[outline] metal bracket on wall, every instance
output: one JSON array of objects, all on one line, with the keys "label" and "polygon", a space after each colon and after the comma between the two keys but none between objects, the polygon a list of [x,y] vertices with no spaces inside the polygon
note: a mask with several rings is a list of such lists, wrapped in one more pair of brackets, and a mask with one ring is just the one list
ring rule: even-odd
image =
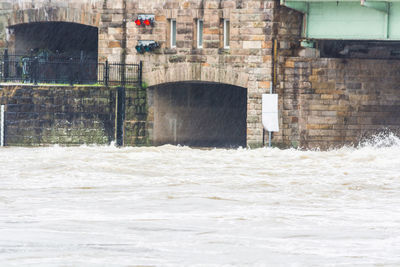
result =
[{"label": "metal bracket on wall", "polygon": [[153,40],[139,40],[138,43],[138,45],[145,46],[157,45],[157,42]]},{"label": "metal bracket on wall", "polygon": [[159,43],[153,40],[139,40],[138,43],[139,44],[135,47],[138,53],[151,52],[160,47]]},{"label": "metal bracket on wall", "polygon": [[300,44],[302,46],[300,47],[307,48],[314,48],[315,46],[315,42],[311,40],[302,40]]},{"label": "metal bracket on wall", "polygon": [[145,19],[152,20],[154,21],[155,17],[155,15],[151,14],[152,15],[148,14],[140,14],[139,16],[138,14],[138,19],[143,20],[147,20]]}]

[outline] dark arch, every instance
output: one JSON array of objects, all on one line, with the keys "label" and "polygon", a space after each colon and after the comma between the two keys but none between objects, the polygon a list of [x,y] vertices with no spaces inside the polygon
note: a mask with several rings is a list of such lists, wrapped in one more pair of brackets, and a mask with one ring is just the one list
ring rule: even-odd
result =
[{"label": "dark arch", "polygon": [[231,147],[246,146],[247,89],[242,87],[219,83],[193,81],[191,82],[181,82],[160,84],[149,88],[150,101],[149,102],[153,109],[154,115],[153,141],[155,145],[170,144],[176,144],[192,146],[209,147]]},{"label": "dark arch", "polygon": [[63,55],[67,57],[79,57],[83,56],[87,58],[97,58],[98,54],[98,28],[96,27],[70,22],[35,22],[31,23],[25,23],[14,25],[9,27],[9,31],[13,34],[14,43],[12,44],[11,50],[18,54],[27,54],[36,51],[45,50],[51,53]]}]

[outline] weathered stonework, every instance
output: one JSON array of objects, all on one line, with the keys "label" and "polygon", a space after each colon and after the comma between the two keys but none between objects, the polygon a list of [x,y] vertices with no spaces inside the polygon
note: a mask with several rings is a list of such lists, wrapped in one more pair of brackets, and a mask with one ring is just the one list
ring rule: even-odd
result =
[{"label": "weathered stonework", "polygon": [[[339,147],[345,145],[355,145],[364,138],[383,130],[398,132],[400,128],[400,61],[390,60],[308,58],[290,57],[286,59],[286,68],[281,77],[281,85],[284,91],[282,110],[282,125],[286,125],[279,137],[284,141],[291,140],[296,141],[301,148],[324,148]],[[299,135],[292,135],[293,131]]]},{"label": "weathered stonework", "polygon": [[[104,0],[67,1],[63,0],[49,1],[32,1],[22,0],[17,3],[11,0],[2,0],[4,27],[33,22],[61,21],[79,23],[99,27],[99,60],[134,62],[142,60],[144,64],[144,82],[149,86],[172,82],[197,81],[224,83],[247,88],[248,94],[247,144],[261,144],[262,131],[261,118],[261,94],[269,91],[272,67],[271,56],[275,1],[263,1],[257,0],[239,1],[235,0],[223,1],[212,0],[202,1],[167,1],[155,0],[151,1],[117,0],[110,1]],[[155,40],[161,44],[161,48],[156,53],[140,55],[134,50],[138,40]],[[155,14],[156,21],[154,28],[139,28],[134,23],[135,16],[142,14]],[[203,48],[196,48],[195,41],[196,19],[204,19]],[[177,19],[177,35],[176,48],[169,47],[169,19]],[[229,19],[231,27],[230,49],[223,49],[223,19]],[[3,36],[3,48],[12,43],[12,34],[8,33],[8,38]]]},{"label": "weathered stonework", "polygon": [[24,0],[20,1],[8,0],[0,0],[0,49],[9,48],[12,53],[13,43],[15,40],[12,30],[8,30],[10,27],[21,24],[39,22],[68,22],[82,24],[92,26],[99,27],[100,23],[100,19],[103,2],[102,0],[54,0],[50,1],[46,0],[40,0],[30,1]]},{"label": "weathered stonework", "polygon": [[143,145],[147,145],[151,144],[152,130],[152,126],[148,117],[149,116],[149,112],[146,99],[147,99],[146,89],[136,88],[131,88],[127,87],[126,90],[125,112],[124,133],[124,145],[133,146]]},{"label": "weathered stonework", "polygon": [[114,138],[115,102],[115,90],[110,90],[105,88],[73,87],[23,86],[0,86],[0,104],[5,105],[5,145],[31,145],[62,144],[72,145],[85,144],[109,144]]},{"label": "weathered stonework", "polygon": [[[280,132],[273,134],[273,143],[277,145],[300,147],[327,147],[356,143],[360,137],[370,132],[385,128],[395,129],[400,123],[396,117],[399,111],[398,86],[398,61],[320,58],[319,49],[300,48],[302,17],[301,13],[279,5],[278,1],[248,0],[244,1],[234,0],[219,1],[215,0],[173,0],[169,1],[109,0],[0,0],[0,48],[13,47],[14,37],[7,27],[34,22],[70,22],[97,27],[99,36],[98,55],[100,61],[135,63],[143,60],[143,86],[151,88],[161,88],[164,84],[188,82],[210,82],[238,86],[247,89],[247,146],[262,144],[261,105],[261,95],[269,92],[271,85],[279,96]],[[154,108],[141,93],[127,91],[126,144],[136,144],[151,143],[154,129]],[[138,54],[135,48],[139,40],[155,40],[162,46],[152,53]],[[155,27],[137,27],[134,22],[138,14],[155,14]],[[223,43],[223,19],[230,19],[230,48],[225,50]],[[195,22],[200,19],[204,21],[203,48],[196,47],[197,30]],[[177,26],[176,47],[170,47],[170,19],[176,20]],[[137,103],[146,108],[145,112],[132,113],[132,109],[137,109]],[[274,43],[277,50],[274,55]]]},{"label": "weathered stonework", "polygon": [[[270,91],[272,64],[271,59],[274,1],[218,1],[214,0],[202,1],[155,1],[126,1],[126,15],[123,9],[123,2],[117,1],[107,2],[107,7],[103,11],[100,29],[99,44],[99,54],[111,61],[121,60],[121,54],[126,53],[126,62],[137,62],[141,60],[144,62],[144,81],[148,87],[166,83],[192,81],[215,82],[227,84],[248,88],[247,144],[261,144],[262,140],[261,109],[261,94]],[[154,40],[160,43],[161,47],[156,53],[138,54],[135,49],[139,40]],[[154,14],[156,19],[154,28],[137,27],[134,22],[138,14]],[[230,49],[223,49],[223,19],[229,19],[231,26]],[[171,48],[169,44],[169,19],[176,19],[177,25],[177,33],[176,48]],[[196,19],[204,20],[203,48],[196,48]],[[127,21],[125,34],[122,20],[125,16]],[[123,39],[126,35],[126,49]]]},{"label": "weathered stonework", "polygon": [[364,138],[383,130],[399,132],[400,126],[400,83],[399,60],[340,58],[321,58],[319,49],[301,48],[299,42],[301,34],[301,14],[285,7],[280,7],[277,18],[279,22],[277,38],[279,42],[276,91],[279,95],[280,123],[281,131],[273,136],[276,144],[306,148],[318,148],[325,149],[347,145],[356,145]]},{"label": "weathered stonework", "polygon": [[[45,86],[13,85],[2,86],[0,88],[0,105],[5,105],[5,145],[27,145],[33,146],[55,144],[73,145],[88,144],[108,144],[115,140],[116,88],[94,87]],[[124,128],[126,145],[140,145],[147,144],[146,119],[147,115],[143,106],[144,98],[143,91],[137,88],[127,88],[126,95],[126,119]]]}]

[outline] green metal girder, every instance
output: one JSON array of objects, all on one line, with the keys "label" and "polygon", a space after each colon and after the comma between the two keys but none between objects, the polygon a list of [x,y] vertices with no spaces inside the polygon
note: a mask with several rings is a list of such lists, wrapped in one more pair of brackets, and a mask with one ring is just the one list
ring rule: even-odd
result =
[{"label": "green metal girder", "polygon": [[298,2],[294,1],[286,2],[283,0],[281,0],[281,4],[282,4],[292,9],[299,11],[303,13],[308,13],[308,3],[306,2]]},{"label": "green metal girder", "polygon": [[374,9],[382,12],[386,14],[388,14],[389,13],[390,3],[386,2],[376,2],[364,1],[366,2],[361,2],[361,6]]},{"label": "green metal girder", "polygon": [[382,1],[364,0],[366,1],[354,0],[343,0],[339,1],[331,0],[281,0],[281,5],[283,5],[301,12],[304,14],[302,37],[306,39],[332,39],[355,40],[400,40],[400,27],[394,27],[400,24],[400,0]]}]

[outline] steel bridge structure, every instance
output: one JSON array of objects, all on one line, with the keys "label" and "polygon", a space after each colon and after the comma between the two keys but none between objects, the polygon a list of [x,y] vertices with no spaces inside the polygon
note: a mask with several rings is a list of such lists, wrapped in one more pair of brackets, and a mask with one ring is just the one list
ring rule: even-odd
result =
[{"label": "steel bridge structure", "polygon": [[311,41],[316,39],[347,40],[366,40],[389,41],[400,41],[400,0],[383,1],[369,0],[281,0],[281,5],[294,9],[304,14],[303,18],[302,37],[307,41]]}]

